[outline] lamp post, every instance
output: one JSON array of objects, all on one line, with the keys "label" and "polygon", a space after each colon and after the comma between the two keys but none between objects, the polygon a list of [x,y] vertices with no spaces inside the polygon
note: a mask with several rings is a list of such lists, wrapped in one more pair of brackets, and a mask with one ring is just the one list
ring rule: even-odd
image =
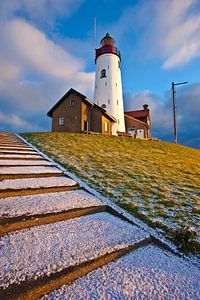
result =
[{"label": "lamp post", "polygon": [[180,85],[186,84],[189,82],[184,82],[176,83],[172,82],[172,92],[173,108],[173,113],[174,129],[174,143],[177,144],[177,129],[176,114],[176,107],[177,109],[176,104],[175,95],[176,91],[175,90],[175,86]]}]

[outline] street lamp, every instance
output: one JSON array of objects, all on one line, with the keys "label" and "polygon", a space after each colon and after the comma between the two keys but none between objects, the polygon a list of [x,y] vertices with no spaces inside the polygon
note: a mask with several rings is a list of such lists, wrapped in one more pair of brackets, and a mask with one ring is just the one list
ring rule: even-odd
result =
[{"label": "street lamp", "polygon": [[175,86],[180,85],[186,84],[189,82],[184,82],[176,83],[172,82],[172,91],[173,107],[173,111],[174,127],[174,143],[177,144],[177,129],[176,114],[176,106],[175,95],[176,91],[175,90]]}]

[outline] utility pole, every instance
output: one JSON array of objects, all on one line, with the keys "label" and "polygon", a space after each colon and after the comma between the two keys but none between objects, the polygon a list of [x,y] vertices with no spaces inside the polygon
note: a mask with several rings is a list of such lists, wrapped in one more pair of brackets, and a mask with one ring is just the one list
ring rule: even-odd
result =
[{"label": "utility pole", "polygon": [[189,82],[185,82],[177,83],[172,82],[172,92],[173,108],[173,115],[174,131],[174,143],[177,144],[177,127],[176,114],[177,116],[176,112],[176,108],[177,110],[175,95],[176,91],[175,90],[175,86],[178,85],[186,84]]}]

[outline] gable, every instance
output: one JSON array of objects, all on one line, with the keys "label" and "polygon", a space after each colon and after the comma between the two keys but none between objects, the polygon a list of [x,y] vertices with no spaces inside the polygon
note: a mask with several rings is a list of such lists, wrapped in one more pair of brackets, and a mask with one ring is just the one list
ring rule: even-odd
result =
[{"label": "gable", "polygon": [[80,101],[84,101],[87,105],[92,106],[94,105],[92,101],[90,101],[87,97],[75,90],[71,88],[54,106],[48,111],[47,116],[52,117],[53,112],[59,107],[63,104],[62,103],[69,100],[70,102],[70,99],[73,100],[73,98],[78,100]]}]

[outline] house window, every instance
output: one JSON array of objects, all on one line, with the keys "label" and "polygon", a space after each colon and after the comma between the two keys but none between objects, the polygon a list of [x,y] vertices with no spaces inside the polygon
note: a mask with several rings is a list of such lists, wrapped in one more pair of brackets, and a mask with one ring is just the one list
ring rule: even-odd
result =
[{"label": "house window", "polygon": [[101,71],[101,77],[100,78],[106,77],[106,71],[107,70],[103,69]]},{"label": "house window", "polygon": [[75,100],[71,99],[70,100],[70,106],[75,106]]},{"label": "house window", "polygon": [[108,132],[108,124],[106,120],[105,123],[105,132]]},{"label": "house window", "polygon": [[59,126],[63,126],[64,124],[64,117],[59,117]]}]

